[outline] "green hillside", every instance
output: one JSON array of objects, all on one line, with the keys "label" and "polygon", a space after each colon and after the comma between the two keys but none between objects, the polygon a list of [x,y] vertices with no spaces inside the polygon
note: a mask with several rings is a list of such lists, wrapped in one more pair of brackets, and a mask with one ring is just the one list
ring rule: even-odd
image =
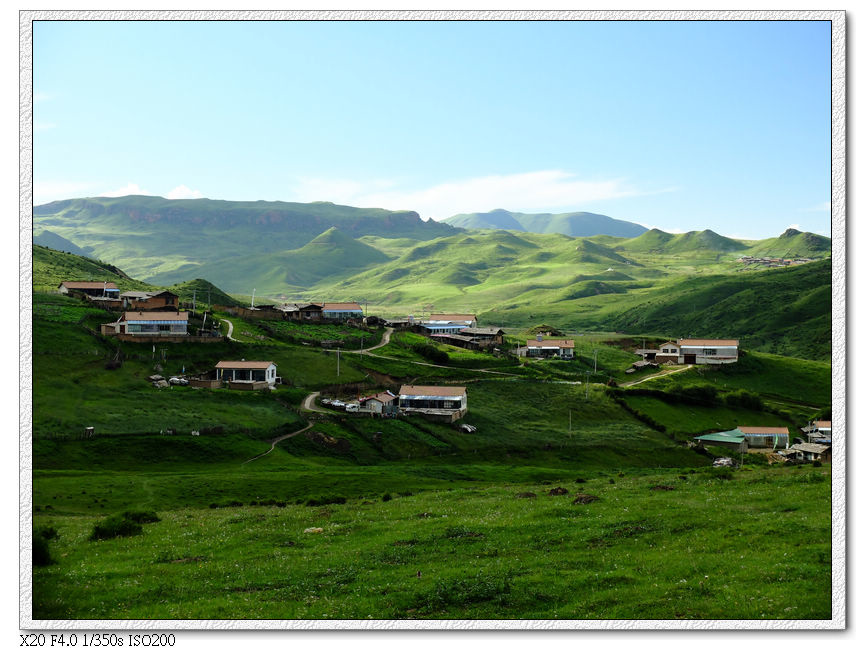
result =
[{"label": "green hillside", "polygon": [[[137,277],[148,280],[157,275],[183,269],[180,275],[170,276],[162,275],[159,281],[168,283],[203,275],[194,270],[204,263],[221,263],[229,259],[241,263],[246,259],[263,254],[300,248],[333,226],[353,238],[368,235],[411,238],[425,240],[458,232],[452,226],[432,221],[423,222],[416,212],[342,206],[326,202],[307,203],[219,201],[207,199],[170,200],[151,196],[129,196],[114,198],[94,198],[57,201],[34,208],[34,228],[47,229],[99,257],[122,267]],[[250,282],[242,278],[237,284],[244,287]]]},{"label": "green hillside", "polygon": [[777,238],[759,241],[748,249],[748,254],[755,256],[790,258],[802,257],[809,258],[826,256],[831,250],[831,240],[827,237],[811,233],[801,232],[791,228]]},{"label": "green hillside", "polygon": [[195,297],[196,305],[201,307],[214,305],[233,306],[238,305],[241,303],[210,282],[199,278],[199,279],[192,280],[172,285],[168,289],[177,294],[182,301],[192,301]]},{"label": "green hillside", "polygon": [[621,243],[620,248],[627,251],[636,251],[666,254],[677,254],[693,252],[725,252],[742,251],[748,248],[748,244],[719,235],[711,230],[695,231],[672,235],[659,230],[653,229],[627,242]]},{"label": "green hillside", "polygon": [[35,244],[33,248],[33,286],[35,291],[55,291],[62,281],[113,281],[121,291],[138,290],[148,290],[153,286],[131,278],[115,266],[93,259]]},{"label": "green hillside", "polygon": [[816,359],[828,359],[831,351],[831,261],[827,260],[789,269],[773,269],[744,276],[714,276],[685,279],[678,283],[674,292],[654,290],[636,305],[610,317],[609,323],[614,328],[634,332],[664,332],[675,336],[740,338],[744,347],[793,356]]},{"label": "green hillside", "polygon": [[324,278],[337,278],[382,262],[387,262],[390,258],[375,248],[345,235],[335,228],[330,228],[299,249],[229,258],[214,262],[205,262],[190,269],[184,266],[174,271],[154,274],[150,279],[154,282],[168,283],[186,276],[191,270],[236,293],[250,294],[254,287],[259,293],[281,294],[312,286]]},{"label": "green hillside", "polygon": [[500,229],[539,233],[557,233],[575,237],[585,237],[597,235],[607,235],[619,237],[635,237],[646,231],[646,228],[634,223],[616,219],[603,215],[586,212],[576,212],[555,214],[547,213],[529,214],[511,212],[500,208],[490,212],[480,213],[460,214],[447,218],[442,222],[458,227],[470,229]]},{"label": "green hillside", "polygon": [[64,238],[49,230],[42,230],[34,233],[33,240],[33,244],[53,249],[58,251],[67,252],[86,257],[88,252]]}]

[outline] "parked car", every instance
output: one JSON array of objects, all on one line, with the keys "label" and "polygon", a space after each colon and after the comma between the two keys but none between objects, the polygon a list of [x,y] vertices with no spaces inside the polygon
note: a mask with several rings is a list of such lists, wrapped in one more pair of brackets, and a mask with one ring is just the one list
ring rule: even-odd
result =
[{"label": "parked car", "polygon": [[345,403],[339,400],[332,400],[330,404],[330,406],[334,408],[343,409],[346,407]]},{"label": "parked car", "polygon": [[467,424],[461,424],[459,428],[461,432],[468,433],[472,433],[476,432],[477,428],[475,426]]},{"label": "parked car", "polygon": [[358,412],[360,408],[360,405],[355,403],[350,403],[345,406],[346,413],[347,412]]},{"label": "parked car", "polygon": [[188,385],[188,380],[183,377],[170,377],[168,381],[173,385]]}]

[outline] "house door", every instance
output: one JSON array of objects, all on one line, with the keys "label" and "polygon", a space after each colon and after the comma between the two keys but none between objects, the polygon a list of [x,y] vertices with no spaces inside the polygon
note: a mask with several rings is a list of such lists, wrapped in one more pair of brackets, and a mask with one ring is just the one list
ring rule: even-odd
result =
[{"label": "house door", "polygon": [[685,354],[684,357],[684,363],[687,364],[696,364],[696,354]]}]

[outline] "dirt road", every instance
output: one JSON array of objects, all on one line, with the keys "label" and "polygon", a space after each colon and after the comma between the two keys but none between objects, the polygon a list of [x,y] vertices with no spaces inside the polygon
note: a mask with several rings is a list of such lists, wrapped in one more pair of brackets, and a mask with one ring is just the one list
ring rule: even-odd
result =
[{"label": "dirt road", "polygon": [[278,437],[271,441],[271,446],[269,450],[242,463],[244,465],[267,455],[273,451],[278,443],[286,439],[299,434],[311,428],[314,424],[310,423],[301,429]]},{"label": "dirt road", "polygon": [[627,387],[636,385],[652,379],[655,379],[659,377],[663,377],[690,369],[694,365],[688,365],[669,371],[662,371],[660,372],[636,381],[619,384],[622,387]]}]

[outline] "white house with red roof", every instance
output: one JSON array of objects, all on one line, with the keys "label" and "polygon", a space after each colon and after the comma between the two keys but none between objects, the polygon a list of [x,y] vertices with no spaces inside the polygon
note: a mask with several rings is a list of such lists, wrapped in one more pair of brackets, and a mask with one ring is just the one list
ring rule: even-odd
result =
[{"label": "white house with red roof", "polygon": [[216,365],[216,378],[221,381],[250,383],[259,382],[265,382],[270,386],[277,384],[277,365],[272,361],[248,361],[243,359],[239,361],[219,361]]}]

